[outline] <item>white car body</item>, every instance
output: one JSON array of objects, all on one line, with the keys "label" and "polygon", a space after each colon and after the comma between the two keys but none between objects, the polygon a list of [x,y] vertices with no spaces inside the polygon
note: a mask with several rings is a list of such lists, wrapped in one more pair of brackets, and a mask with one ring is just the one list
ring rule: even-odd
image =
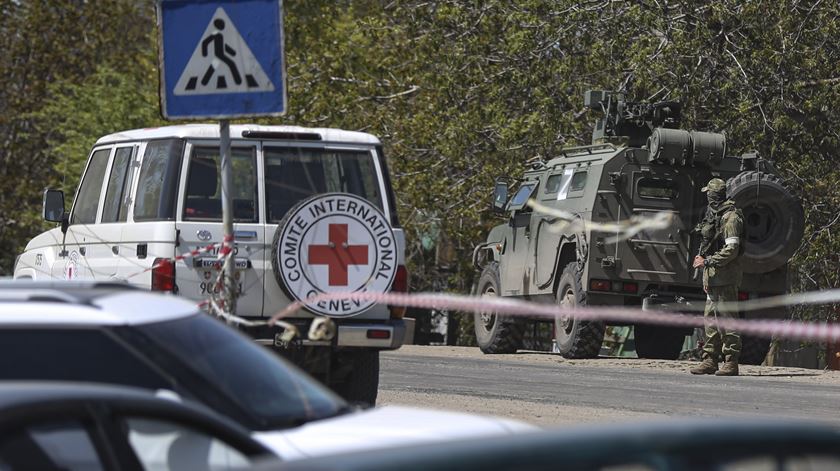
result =
[{"label": "white car body", "polygon": [[308,423],[294,429],[275,432],[258,432],[252,436],[288,461],[332,454],[425,443],[446,442],[459,439],[495,436],[534,431],[536,427],[514,420],[446,411],[400,406],[383,406],[357,412],[343,416]]},{"label": "white car body", "polygon": [[[345,452],[423,443],[446,442],[457,439],[506,435],[537,430],[534,426],[508,419],[453,412],[398,406],[386,406],[357,410],[333,417],[310,421],[295,427],[276,430],[255,430],[252,435],[286,461]],[[86,294],[76,286],[76,292],[68,294],[61,291],[60,286],[73,286],[73,283],[54,283],[59,289],[42,289],[33,295],[32,283],[0,282],[0,332],[11,329],[65,329],[69,332],[86,328],[93,329],[133,327],[170,322],[207,314],[199,313],[194,303],[173,296],[148,293],[138,290],[120,290],[100,296]],[[175,391],[157,390],[156,395],[180,401],[180,397]],[[0,379],[19,379],[3,377],[4,371],[0,370]],[[38,378],[46,381],[53,378]]]}]

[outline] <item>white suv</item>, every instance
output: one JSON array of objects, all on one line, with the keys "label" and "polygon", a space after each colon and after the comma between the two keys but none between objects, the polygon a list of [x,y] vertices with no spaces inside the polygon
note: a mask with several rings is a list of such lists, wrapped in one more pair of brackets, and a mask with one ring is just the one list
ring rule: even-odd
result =
[{"label": "white suv", "polygon": [[[234,125],[230,128],[232,151],[235,258],[239,291],[236,314],[247,319],[265,319],[289,304],[292,298],[303,299],[315,293],[348,290],[407,291],[403,232],[399,227],[393,194],[380,140],[370,134],[340,130],[277,126]],[[218,125],[195,124],[126,131],[102,137],[93,147],[70,212],[65,212],[63,192],[48,189],[44,198],[44,218],[61,225],[32,239],[15,264],[14,278],[120,280],[152,290],[173,292],[201,303],[218,291],[218,252],[223,238]],[[306,334],[315,312],[335,318],[338,333],[330,342],[299,338],[290,343],[281,340],[279,328],[260,327],[248,330],[261,343],[273,345],[351,401],[374,403],[378,384],[378,350],[400,348],[404,335],[403,310],[395,307],[335,302],[333,306],[313,306],[288,320]],[[317,210],[320,206],[330,213],[329,225]],[[196,256],[178,258],[200,249]],[[306,237],[297,237],[302,227]]]}]

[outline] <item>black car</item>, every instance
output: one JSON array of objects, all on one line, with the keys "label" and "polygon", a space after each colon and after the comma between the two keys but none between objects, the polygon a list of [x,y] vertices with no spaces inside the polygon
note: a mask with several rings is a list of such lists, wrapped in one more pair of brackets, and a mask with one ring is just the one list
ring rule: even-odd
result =
[{"label": "black car", "polygon": [[251,438],[248,431],[200,406],[157,397],[149,391],[117,386],[59,382],[0,382],[0,470],[142,470],[174,469],[195,470],[248,469],[256,461],[273,455],[262,445]]}]

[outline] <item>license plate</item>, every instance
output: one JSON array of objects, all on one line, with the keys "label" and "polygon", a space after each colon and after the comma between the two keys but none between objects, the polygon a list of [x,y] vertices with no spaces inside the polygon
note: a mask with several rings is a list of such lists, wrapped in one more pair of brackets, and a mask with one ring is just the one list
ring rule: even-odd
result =
[{"label": "license plate", "polygon": [[[194,267],[200,269],[220,269],[222,265],[222,261],[216,258],[196,258],[193,263]],[[245,270],[251,267],[251,263],[249,259],[243,258],[235,258],[235,266],[236,270]]]},{"label": "license plate", "polygon": [[[201,295],[208,295],[212,294],[217,295],[220,293],[220,287],[218,283],[220,271],[214,268],[209,270],[199,269],[198,274],[200,278],[199,289]],[[236,271],[235,276],[240,295],[244,294],[244,287],[246,287],[245,279],[246,279],[245,271]]]}]

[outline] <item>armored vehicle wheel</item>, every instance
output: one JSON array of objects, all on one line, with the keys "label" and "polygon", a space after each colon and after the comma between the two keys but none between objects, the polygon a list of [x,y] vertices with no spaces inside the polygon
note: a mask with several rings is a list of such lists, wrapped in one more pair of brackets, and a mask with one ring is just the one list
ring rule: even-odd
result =
[{"label": "armored vehicle wheel", "polygon": [[638,324],[634,326],[634,334],[637,357],[641,358],[675,360],[678,358],[685,340],[685,334],[684,330],[644,324]]},{"label": "armored vehicle wheel", "polygon": [[783,184],[779,177],[763,172],[747,171],[741,173],[729,180],[727,184],[727,194],[744,213],[745,249],[741,264],[745,273],[766,273],[784,265],[799,247],[804,231],[804,211],[799,201]]},{"label": "armored vehicle wheel", "polygon": [[[474,325],[477,343],[484,354],[493,354],[514,353],[521,346],[524,328],[521,322],[499,314],[482,312],[474,314]],[[497,262],[491,262],[483,270],[479,280],[477,293],[481,296],[490,296],[494,297],[500,295],[500,286],[499,267]]]},{"label": "armored vehicle wheel", "polygon": [[770,348],[771,340],[764,338],[741,335],[741,352],[738,363],[752,365],[760,365],[764,360]]},{"label": "armored vehicle wheel", "polygon": [[[555,320],[555,335],[557,347],[562,356],[566,358],[591,358],[598,357],[605,333],[605,326],[603,322],[596,322],[581,320],[569,315],[560,315]],[[586,305],[586,293],[582,285],[582,274],[578,268],[576,262],[572,262],[565,267],[560,278],[556,295],[557,304],[565,308],[571,308]]]}]

